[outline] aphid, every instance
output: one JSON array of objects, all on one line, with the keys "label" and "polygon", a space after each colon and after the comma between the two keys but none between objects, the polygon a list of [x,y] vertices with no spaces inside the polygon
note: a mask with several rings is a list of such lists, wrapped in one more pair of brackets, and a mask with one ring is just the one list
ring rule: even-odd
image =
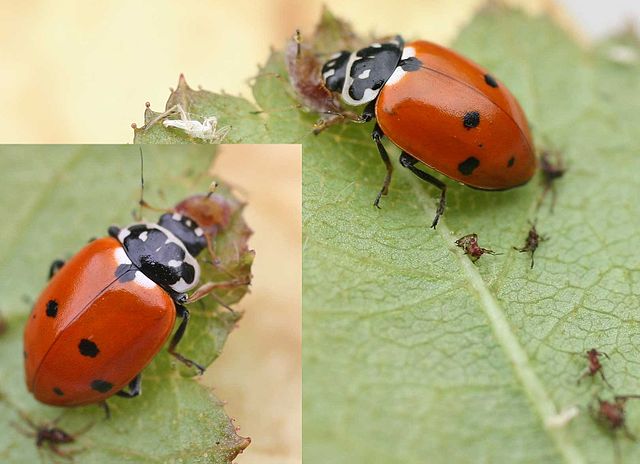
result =
[{"label": "aphid", "polygon": [[610,383],[606,379],[603,371],[603,367],[600,361],[600,357],[601,355],[609,359],[609,357],[605,352],[601,352],[594,348],[592,348],[586,352],[586,357],[588,360],[588,366],[579,378],[577,382],[578,383],[584,378],[588,376],[592,377],[597,373],[599,373],[602,379],[609,387],[613,388]]},{"label": "aphid", "polygon": [[62,451],[59,446],[76,442],[76,437],[85,433],[93,426],[93,422],[81,430],[72,435],[56,425],[62,416],[60,416],[49,423],[38,425],[31,420],[27,415],[21,412],[20,415],[25,423],[29,426],[29,430],[24,428],[15,423],[12,424],[19,432],[26,436],[35,438],[36,447],[41,448],[44,444],[54,453],[59,456],[66,459],[71,460],[75,454],[83,450],[80,449],[68,450]]},{"label": "aphid", "polygon": [[468,255],[473,262],[477,261],[483,254],[498,255],[502,253],[497,253],[492,250],[480,247],[478,244],[478,238],[477,234],[473,233],[464,236],[456,240],[455,244],[463,249],[466,255]]},{"label": "aphid", "polygon": [[361,116],[363,121],[377,120],[372,136],[387,171],[383,184],[374,202],[378,207],[381,196],[387,195],[393,168],[382,140],[385,135],[402,150],[399,163],[421,179],[440,189],[440,199],[431,227],[435,228],[445,208],[447,187],[445,183],[417,167],[421,163],[436,170],[454,180],[474,188],[484,190],[504,190],[526,184],[537,169],[533,143],[525,114],[506,86],[477,64],[451,50],[426,41],[416,41],[406,44],[400,35],[385,42],[374,43],[354,52],[342,51],[335,54],[322,66],[322,75],[326,88],[339,94],[345,103],[353,106],[366,105]]},{"label": "aphid", "polygon": [[618,430],[622,430],[627,438],[633,441],[637,441],[635,435],[631,433],[626,423],[626,402],[630,399],[635,399],[640,398],[640,395],[616,395],[613,402],[596,397],[597,405],[591,404],[589,407],[591,415],[600,425],[613,434],[615,461],[617,463],[621,462],[621,452],[617,434]]},{"label": "aphid", "polygon": [[525,245],[521,248],[514,247],[512,248],[520,252],[531,252],[531,270],[534,266],[534,254],[537,249],[539,245],[542,241],[548,240],[548,237],[542,236],[538,234],[535,224],[531,222],[531,227],[528,233],[528,235],[525,241]]},{"label": "aphid", "polygon": [[622,429],[628,438],[635,441],[636,437],[630,432],[626,424],[626,416],[625,412],[626,402],[630,399],[639,399],[640,395],[616,395],[613,402],[596,398],[597,404],[596,408],[591,405],[591,411],[592,415],[597,421],[608,429],[613,432]]},{"label": "aphid", "polygon": [[552,152],[547,150],[541,152],[540,161],[540,168],[542,172],[542,179],[543,191],[538,201],[537,209],[539,208],[547,194],[551,192],[552,201],[551,199],[550,211],[553,211],[556,203],[557,195],[555,185],[555,181],[563,176],[567,170],[565,166],[560,152],[556,151]]},{"label": "aphid", "polygon": [[162,114],[167,115],[178,113],[181,119],[163,119],[163,126],[167,128],[171,127],[182,130],[189,136],[207,141],[211,143],[221,143],[231,130],[230,126],[217,127],[218,121],[215,116],[204,117],[203,123],[197,120],[190,119],[186,112],[180,104],[176,105]]}]

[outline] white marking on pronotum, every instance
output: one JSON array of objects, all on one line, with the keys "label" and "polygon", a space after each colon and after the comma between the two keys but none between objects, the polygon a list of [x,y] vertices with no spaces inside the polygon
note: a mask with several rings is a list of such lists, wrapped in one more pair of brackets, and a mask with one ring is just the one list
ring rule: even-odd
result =
[{"label": "white marking on pronotum", "polygon": [[[148,229],[155,229],[163,233],[166,237],[165,244],[173,243],[180,247],[184,252],[184,262],[190,265],[194,268],[194,282],[188,283],[182,278],[177,282],[169,286],[175,291],[181,293],[185,292],[196,286],[200,278],[200,267],[198,262],[188,251],[183,242],[179,239],[170,231],[157,224],[151,223],[144,223],[143,225]],[[131,233],[127,228],[121,230],[118,237],[121,243],[124,243],[124,239]],[[122,263],[131,264],[123,249],[122,250],[124,257],[127,260]],[[136,272],[136,278],[138,277]]]},{"label": "white marking on pronotum", "polygon": [[166,264],[171,267],[180,267],[182,264],[182,262],[177,260],[171,260]]},{"label": "white marking on pronotum", "polygon": [[351,70],[355,62],[363,60],[362,58],[357,56],[356,53],[352,53],[347,63],[345,81],[341,94],[342,99],[348,104],[352,106],[355,106],[363,104],[373,100],[379,93],[380,89],[374,90],[370,88],[365,89],[362,99],[356,100],[349,95],[349,91],[353,85],[354,79],[351,75]]},{"label": "white marking on pronotum", "polygon": [[137,270],[135,273],[134,282],[141,286],[145,288],[153,288],[157,286],[157,284],[150,279],[143,273],[141,271]]},{"label": "white marking on pronotum", "polygon": [[196,286],[200,278],[200,267],[197,261],[187,250],[183,242],[179,239],[170,231],[156,224],[147,224],[148,227],[157,229],[161,231],[166,235],[167,239],[165,243],[174,243],[184,250],[184,263],[191,265],[194,269],[194,282],[188,283],[182,278],[177,282],[169,286],[175,291],[181,293],[186,292]]},{"label": "white marking on pronotum", "polygon": [[360,79],[365,79],[369,77],[371,70],[369,69],[365,69],[361,74],[357,76]]},{"label": "white marking on pronotum", "polygon": [[323,77],[325,80],[330,77],[334,75],[335,73],[335,69],[330,69],[323,73]]},{"label": "white marking on pronotum", "polygon": [[128,257],[124,249],[125,248],[120,247],[114,250],[114,258],[116,261],[117,265],[124,264],[132,264],[131,260]]},{"label": "white marking on pronotum", "polygon": [[140,233],[139,237],[142,242],[146,241],[148,237],[148,232],[146,231],[142,231],[144,232]]},{"label": "white marking on pronotum", "polygon": [[[387,81],[385,85],[389,86],[390,85],[392,86],[399,82],[402,78],[407,72],[403,70],[401,66],[398,66],[395,70],[391,76]],[[416,53],[414,47],[405,47],[402,55],[401,60],[403,60],[411,57],[415,57]]]},{"label": "white marking on pronotum", "polygon": [[194,233],[199,237],[203,235],[204,232],[203,231],[200,227],[196,227],[198,228],[194,229]]}]

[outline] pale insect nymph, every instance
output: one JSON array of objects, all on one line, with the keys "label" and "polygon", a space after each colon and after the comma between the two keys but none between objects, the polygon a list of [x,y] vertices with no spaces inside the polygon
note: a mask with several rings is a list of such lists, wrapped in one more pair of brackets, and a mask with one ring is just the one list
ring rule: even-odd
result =
[{"label": "pale insect nymph", "polygon": [[178,113],[181,119],[167,119],[163,120],[163,126],[168,128],[170,127],[182,130],[189,136],[209,141],[211,143],[221,143],[232,127],[228,126],[217,127],[218,121],[215,116],[209,116],[204,118],[202,122],[195,119],[190,119],[188,114],[179,103],[174,106],[162,115],[168,115]]}]

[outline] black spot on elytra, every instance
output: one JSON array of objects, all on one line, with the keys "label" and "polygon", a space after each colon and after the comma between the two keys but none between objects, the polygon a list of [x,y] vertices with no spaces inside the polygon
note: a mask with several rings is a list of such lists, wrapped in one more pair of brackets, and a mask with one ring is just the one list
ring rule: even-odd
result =
[{"label": "black spot on elytra", "polygon": [[81,340],[78,346],[81,355],[90,357],[94,358],[98,355],[100,351],[97,346],[93,341],[86,339],[81,339]]},{"label": "black spot on elytra", "polygon": [[480,116],[479,112],[475,111],[470,111],[465,114],[463,118],[463,124],[465,128],[470,129],[474,128],[478,126],[480,122]]},{"label": "black spot on elytra", "polygon": [[479,149],[480,148],[483,148],[485,146],[482,144],[478,144]]},{"label": "black spot on elytra", "polygon": [[58,305],[57,301],[53,300],[49,300],[47,303],[46,308],[46,314],[48,317],[55,318],[57,315],[58,309]]},{"label": "black spot on elytra", "polygon": [[514,165],[515,161],[515,157],[513,156],[508,160],[507,167],[512,167]]},{"label": "black spot on elytra", "polygon": [[64,392],[58,387],[54,387],[53,390],[54,393],[59,396],[64,396]]},{"label": "black spot on elytra", "polygon": [[91,389],[92,389],[101,393],[105,393],[108,392],[112,387],[113,389],[113,384],[107,381],[98,379],[93,381],[92,381],[90,385]]},{"label": "black spot on elytra", "polygon": [[486,83],[487,84],[492,87],[495,88],[499,87],[498,86],[498,84],[494,77],[489,74],[485,74],[484,78]]},{"label": "black spot on elytra", "polygon": [[471,156],[462,162],[458,165],[458,170],[464,175],[471,175],[474,170],[479,166],[480,162],[476,157]]}]

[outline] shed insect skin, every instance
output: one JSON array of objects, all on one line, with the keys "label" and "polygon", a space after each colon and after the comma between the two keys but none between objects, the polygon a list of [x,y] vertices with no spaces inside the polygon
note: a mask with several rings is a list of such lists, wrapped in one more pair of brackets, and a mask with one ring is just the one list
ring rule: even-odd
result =
[{"label": "shed insect skin", "polygon": [[[204,120],[201,122],[196,119],[190,119],[190,114],[185,110],[181,104],[176,104],[164,112],[156,115],[141,128],[146,131],[161,121],[164,127],[182,131],[189,137],[206,141],[207,143],[218,144],[222,143],[225,138],[231,130],[231,126],[218,127],[218,120],[215,115],[199,117]],[[149,112],[151,103],[146,101],[145,106]],[[132,123],[131,126],[134,130],[138,129],[137,123]],[[167,119],[174,115],[179,115],[180,119]],[[183,76],[180,77],[182,82]]]},{"label": "shed insect skin", "polygon": [[218,119],[214,116],[205,117],[202,122],[194,119],[190,119],[187,113],[179,103],[164,113],[170,115],[176,113],[180,115],[180,119],[163,119],[163,127],[178,129],[184,131],[188,136],[204,140],[210,143],[221,143],[227,135],[231,129],[230,125],[218,128]]},{"label": "shed insect skin", "polygon": [[611,388],[614,388],[608,381],[605,376],[603,371],[603,367],[600,361],[600,356],[604,356],[608,359],[610,359],[607,353],[599,351],[593,347],[592,349],[588,350],[585,355],[588,361],[588,366],[579,378],[578,377],[577,383],[579,384],[581,380],[588,376],[594,377],[598,372],[605,384]]}]

